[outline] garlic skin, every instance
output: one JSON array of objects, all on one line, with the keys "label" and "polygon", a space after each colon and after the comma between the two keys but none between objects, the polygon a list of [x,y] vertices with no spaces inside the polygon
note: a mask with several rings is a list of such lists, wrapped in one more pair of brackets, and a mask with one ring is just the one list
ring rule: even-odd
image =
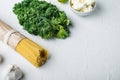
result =
[{"label": "garlic skin", "polygon": [[5,80],[20,80],[22,78],[23,74],[23,73],[20,69],[20,68],[15,65],[11,65],[5,78]]},{"label": "garlic skin", "polygon": [[3,58],[0,54],[0,65],[2,63],[3,59]]}]

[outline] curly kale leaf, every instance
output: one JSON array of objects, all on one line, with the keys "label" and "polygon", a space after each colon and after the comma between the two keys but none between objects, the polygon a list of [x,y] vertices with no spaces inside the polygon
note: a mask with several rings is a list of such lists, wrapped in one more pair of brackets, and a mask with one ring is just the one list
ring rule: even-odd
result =
[{"label": "curly kale leaf", "polygon": [[61,11],[54,5],[45,1],[33,0],[22,0],[24,1],[15,4],[13,8],[13,12],[16,14],[19,21],[19,22],[28,33],[41,36],[41,37],[46,39],[55,38],[55,37],[58,38],[64,39],[68,37],[69,35],[69,26],[71,23],[69,19],[67,17],[64,11]]}]

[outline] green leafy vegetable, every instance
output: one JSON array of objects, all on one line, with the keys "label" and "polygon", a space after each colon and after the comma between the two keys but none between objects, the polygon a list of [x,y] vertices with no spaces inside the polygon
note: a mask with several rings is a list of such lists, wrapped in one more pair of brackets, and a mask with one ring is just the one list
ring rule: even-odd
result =
[{"label": "green leafy vegetable", "polygon": [[16,14],[20,24],[22,25],[25,30],[26,30],[31,34],[37,35],[41,36],[41,37],[46,39],[55,38],[55,37],[57,38],[61,38],[63,39],[68,37],[69,35],[69,26],[71,23],[69,19],[67,17],[64,11],[59,11],[59,9],[54,5],[45,1],[33,0],[23,0],[22,2],[15,4],[13,8],[13,12]]}]

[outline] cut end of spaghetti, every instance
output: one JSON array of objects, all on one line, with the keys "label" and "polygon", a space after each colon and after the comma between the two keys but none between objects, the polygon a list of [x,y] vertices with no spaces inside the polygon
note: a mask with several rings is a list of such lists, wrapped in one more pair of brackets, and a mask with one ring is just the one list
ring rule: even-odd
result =
[{"label": "cut end of spaghetti", "polygon": [[37,67],[42,66],[44,63],[45,65],[45,63],[48,58],[48,52],[47,51],[43,49],[41,52],[39,49],[39,56],[37,62],[38,60],[38,64],[33,64]]}]

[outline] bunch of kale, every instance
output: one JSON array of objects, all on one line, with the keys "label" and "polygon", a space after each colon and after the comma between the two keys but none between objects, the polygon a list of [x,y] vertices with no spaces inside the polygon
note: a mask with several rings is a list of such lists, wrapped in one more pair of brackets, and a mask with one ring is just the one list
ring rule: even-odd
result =
[{"label": "bunch of kale", "polygon": [[16,14],[20,24],[22,25],[25,30],[26,30],[31,34],[37,35],[41,36],[41,37],[46,39],[55,38],[55,37],[57,38],[61,38],[63,39],[68,37],[69,35],[69,26],[71,23],[69,19],[67,17],[64,11],[59,11],[59,9],[54,5],[45,1],[33,0],[23,0],[23,1],[18,3],[14,5],[13,10],[14,13]]}]

